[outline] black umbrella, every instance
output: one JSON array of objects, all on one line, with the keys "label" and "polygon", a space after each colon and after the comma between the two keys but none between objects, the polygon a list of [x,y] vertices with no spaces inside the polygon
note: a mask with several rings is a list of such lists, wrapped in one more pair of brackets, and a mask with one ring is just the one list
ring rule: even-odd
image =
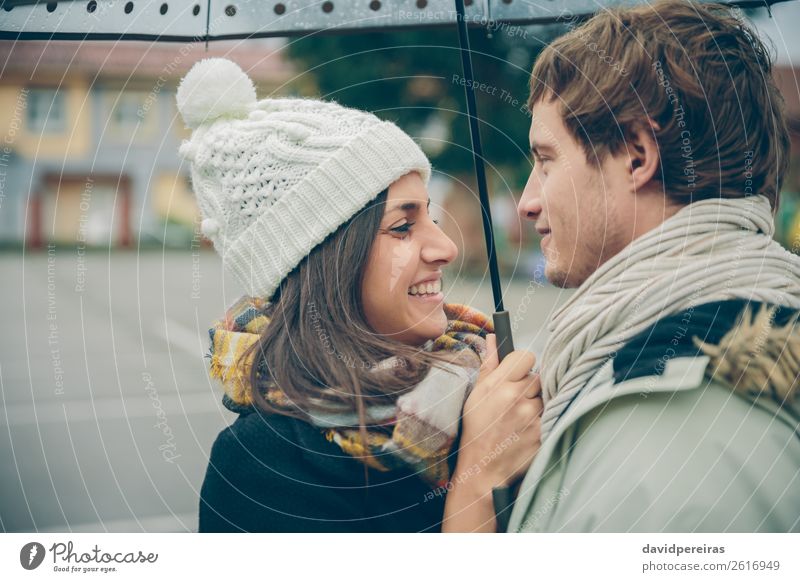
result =
[{"label": "black umbrella", "polygon": [[492,220],[477,114],[477,106],[474,91],[472,60],[463,0],[455,0],[457,26],[458,30],[467,105],[474,162],[480,202],[482,210],[482,220],[487,252],[489,270],[495,309],[493,318],[497,342],[498,355],[501,360],[514,349],[509,314],[504,308],[502,292],[496,255]]},{"label": "black umbrella", "polygon": [[[58,39],[82,41],[91,40],[151,40],[157,42],[192,42],[213,40],[292,36],[315,33],[365,32],[382,28],[424,28],[423,20],[405,19],[387,3],[339,0],[320,3],[310,0],[299,10],[288,11],[282,2],[269,7],[266,3],[249,6],[246,18],[237,18],[237,6],[225,0],[208,0],[204,8],[194,3],[192,18],[179,19],[133,18],[129,14],[111,10],[98,11],[96,15],[86,16],[96,10],[76,2],[46,3],[40,0],[4,0],[0,30],[0,38],[9,40]],[[509,313],[504,308],[495,248],[473,82],[473,73],[464,0],[455,0],[457,25],[458,29],[472,145],[495,310],[493,315],[500,359],[513,350]],[[470,6],[476,14],[482,14],[487,23],[496,14],[498,21],[524,24],[557,22],[559,18],[550,7],[533,3],[484,0],[482,7]],[[749,7],[768,6],[788,0],[716,0],[734,6]],[[445,11],[430,11],[424,21],[431,26],[449,26],[451,22]],[[596,9],[616,4],[620,0],[596,0]],[[429,2],[417,2],[419,14],[423,14]],[[13,7],[36,4],[33,10],[19,11]],[[59,19],[51,18],[48,13],[58,8]],[[590,12],[577,13],[576,17],[590,17]],[[213,12],[215,35],[210,33]]]}]

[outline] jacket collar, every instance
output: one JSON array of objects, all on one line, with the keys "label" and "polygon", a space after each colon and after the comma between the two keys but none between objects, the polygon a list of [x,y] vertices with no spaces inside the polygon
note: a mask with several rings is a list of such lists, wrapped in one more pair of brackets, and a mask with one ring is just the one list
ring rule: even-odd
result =
[{"label": "jacket collar", "polygon": [[514,532],[519,530],[531,504],[539,482],[544,477],[561,437],[571,427],[584,415],[603,404],[617,398],[634,394],[641,394],[643,398],[650,394],[665,392],[674,392],[692,390],[704,385],[704,373],[710,359],[706,356],[674,358],[668,361],[661,375],[640,376],[615,384],[613,380],[613,361],[607,362],[590,380],[561,417],[540,449],[534,461],[523,480],[510,518],[508,531]]}]

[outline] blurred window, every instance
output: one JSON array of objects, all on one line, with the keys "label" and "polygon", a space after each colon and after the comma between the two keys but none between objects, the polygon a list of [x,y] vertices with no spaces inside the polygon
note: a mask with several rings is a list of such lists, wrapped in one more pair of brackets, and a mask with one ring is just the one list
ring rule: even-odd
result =
[{"label": "blurred window", "polygon": [[27,121],[30,131],[37,132],[57,133],[65,130],[66,120],[65,101],[63,92],[52,89],[36,88],[30,90],[27,106]]},{"label": "blurred window", "polygon": [[143,102],[142,96],[138,93],[122,93],[119,98],[113,109],[112,116],[112,123],[119,129],[131,129],[144,120],[145,114],[142,108]]}]

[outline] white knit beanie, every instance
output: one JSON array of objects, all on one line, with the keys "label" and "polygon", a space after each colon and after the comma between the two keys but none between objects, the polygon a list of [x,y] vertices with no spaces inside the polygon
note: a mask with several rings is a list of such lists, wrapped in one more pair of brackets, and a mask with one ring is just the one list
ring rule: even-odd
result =
[{"label": "white knit beanie", "polygon": [[194,130],[190,139],[183,141],[179,153],[191,163],[191,179],[202,217],[201,232],[212,241],[224,264],[251,295],[269,299],[284,279],[312,250],[400,177],[416,170],[427,185],[431,171],[429,161],[416,143],[393,123],[380,120],[372,114],[321,101],[302,99],[258,99],[252,82],[239,66],[227,59],[211,58],[197,62],[182,80],[176,95],[178,108],[186,125]]}]

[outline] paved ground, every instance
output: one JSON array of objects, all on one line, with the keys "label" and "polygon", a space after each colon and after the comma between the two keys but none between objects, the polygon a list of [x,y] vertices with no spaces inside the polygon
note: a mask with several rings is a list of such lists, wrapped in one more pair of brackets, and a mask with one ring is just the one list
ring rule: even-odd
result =
[{"label": "paved ground", "polygon": [[[208,378],[204,356],[208,348],[208,323],[241,294],[237,285],[222,276],[220,263],[214,252],[184,253],[95,253],[79,256],[75,249],[61,249],[53,252],[0,254],[0,317],[5,331],[0,336],[0,510],[0,531],[191,531],[197,528],[197,501],[211,444],[219,431],[235,417],[220,404],[221,389]],[[505,302],[515,321],[517,346],[532,346],[537,352],[544,340],[542,325],[556,304],[566,298],[566,292],[523,282],[509,283]],[[448,301],[466,302],[491,312],[489,280],[446,281]]]}]

